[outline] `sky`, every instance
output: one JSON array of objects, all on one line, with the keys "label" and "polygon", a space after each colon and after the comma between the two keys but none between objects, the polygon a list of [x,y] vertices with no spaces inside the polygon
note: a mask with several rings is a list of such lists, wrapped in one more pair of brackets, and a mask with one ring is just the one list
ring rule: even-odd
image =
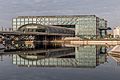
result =
[{"label": "sky", "polygon": [[14,18],[18,16],[32,16],[55,15],[95,15],[101,18],[103,18],[107,20],[108,22],[108,27],[112,27],[112,28],[120,25],[120,0],[0,0],[0,27],[12,27],[12,18]]}]

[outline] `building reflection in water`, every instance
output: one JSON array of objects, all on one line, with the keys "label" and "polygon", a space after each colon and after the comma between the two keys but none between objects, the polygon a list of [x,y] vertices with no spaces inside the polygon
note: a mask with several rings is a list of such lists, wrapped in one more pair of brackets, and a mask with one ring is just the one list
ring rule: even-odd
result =
[{"label": "building reflection in water", "polygon": [[33,51],[35,50],[29,51],[24,51],[22,54],[22,52],[19,54],[13,54],[12,60],[13,58],[13,64],[15,64],[19,66],[34,67],[77,67],[90,68],[94,68],[99,65],[105,62],[106,62],[106,47],[102,46],[82,46],[78,47],[57,47],[56,49],[48,48],[37,50]]}]

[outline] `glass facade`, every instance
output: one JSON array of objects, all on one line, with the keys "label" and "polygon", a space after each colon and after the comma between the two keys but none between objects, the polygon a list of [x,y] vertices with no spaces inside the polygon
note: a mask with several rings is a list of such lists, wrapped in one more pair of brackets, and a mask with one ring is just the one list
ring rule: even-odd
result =
[{"label": "glass facade", "polygon": [[75,35],[80,37],[83,38],[96,38],[98,36],[99,38],[100,34],[99,28],[102,26],[102,27],[106,27],[107,25],[106,26],[106,21],[103,19],[101,19],[97,17],[94,15],[78,15],[74,16],[76,15],[72,16],[72,15],[70,16],[18,16],[18,17],[13,19],[12,22],[13,30],[17,30],[20,26],[27,24],[31,24],[33,23],[35,24],[48,25],[65,27],[75,29]]},{"label": "glass facade", "polygon": [[97,33],[96,35],[97,21],[97,17],[95,16],[84,16],[79,18],[79,22],[76,27],[76,35],[79,35],[80,37],[87,38],[96,37]]}]

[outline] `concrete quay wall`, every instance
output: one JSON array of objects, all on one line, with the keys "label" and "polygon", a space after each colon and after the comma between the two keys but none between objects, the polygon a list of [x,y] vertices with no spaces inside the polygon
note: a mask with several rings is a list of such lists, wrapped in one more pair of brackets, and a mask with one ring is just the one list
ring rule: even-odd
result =
[{"label": "concrete quay wall", "polygon": [[85,40],[87,41],[70,41],[70,44],[74,44],[77,45],[81,44],[86,45],[107,45],[105,44],[112,45],[120,45],[120,41],[89,41]]}]

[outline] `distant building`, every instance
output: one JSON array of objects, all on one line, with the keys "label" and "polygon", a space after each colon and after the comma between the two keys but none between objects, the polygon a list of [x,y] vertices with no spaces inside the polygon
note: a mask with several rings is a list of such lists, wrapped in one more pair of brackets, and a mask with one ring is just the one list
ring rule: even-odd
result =
[{"label": "distant building", "polygon": [[120,38],[120,26],[117,26],[117,27],[113,29],[113,34],[114,38]]},{"label": "distant building", "polygon": [[105,37],[107,34],[107,21],[98,17],[94,15],[68,15],[64,16],[19,16],[15,18],[13,18],[12,22],[13,30],[17,30],[20,26],[27,24],[32,24],[30,23],[45,25],[59,26],[64,27],[70,28],[74,30],[75,30],[75,35],[80,37],[83,38],[98,38]]}]

